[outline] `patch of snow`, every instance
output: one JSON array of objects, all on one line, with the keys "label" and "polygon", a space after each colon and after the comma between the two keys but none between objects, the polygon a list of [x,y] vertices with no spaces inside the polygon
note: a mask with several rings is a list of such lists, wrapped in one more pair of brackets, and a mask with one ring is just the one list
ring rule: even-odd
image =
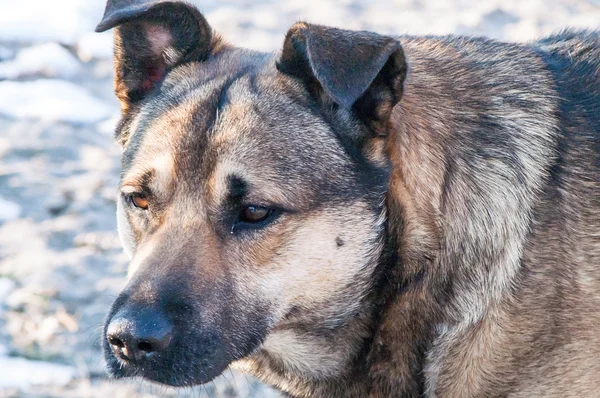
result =
[{"label": "patch of snow", "polygon": [[119,117],[115,117],[106,120],[99,123],[95,126],[96,130],[97,131],[104,135],[111,137],[113,137],[115,133],[116,128],[119,121]]},{"label": "patch of snow", "polygon": [[12,49],[8,47],[4,46],[0,46],[0,61],[3,61],[8,60],[13,58],[15,54],[15,51]]},{"label": "patch of snow", "polygon": [[100,34],[92,32],[87,32],[80,37],[76,45],[78,57],[84,62],[88,62],[94,59],[110,59],[113,55],[113,36],[112,32],[105,32]]},{"label": "patch of snow", "polygon": [[0,197],[0,222],[9,221],[18,218],[21,212],[21,206],[16,203],[6,200]]},{"label": "patch of snow", "polygon": [[0,369],[4,369],[0,374],[0,388],[26,388],[35,385],[45,385],[49,384],[58,385],[65,385],[75,378],[77,373],[75,368],[63,365],[40,361],[28,360],[24,358],[12,357],[0,357]]},{"label": "patch of snow", "polygon": [[[16,283],[12,280],[8,278],[0,278],[0,303],[4,303],[5,300],[11,292],[15,289],[16,285]],[[0,355],[2,355],[2,347],[0,344]]]},{"label": "patch of snow", "polygon": [[70,82],[51,79],[41,79],[36,81],[22,82],[4,81],[0,83],[0,113],[14,118],[41,119],[47,121],[62,121],[76,123],[95,123],[116,114],[116,110],[100,100],[92,96],[80,86]]},{"label": "patch of snow", "polygon": [[71,78],[77,74],[81,69],[81,64],[67,49],[56,43],[52,42],[25,48],[19,51],[13,60],[0,63],[0,78],[9,79],[14,79],[25,76],[38,75],[46,77],[52,77]]},{"label": "patch of snow", "polygon": [[92,31],[101,18],[104,10],[105,1],[75,0],[54,0],[50,1],[30,0],[0,0],[0,37],[5,41],[36,43],[54,41],[66,44],[74,44],[81,34]]}]

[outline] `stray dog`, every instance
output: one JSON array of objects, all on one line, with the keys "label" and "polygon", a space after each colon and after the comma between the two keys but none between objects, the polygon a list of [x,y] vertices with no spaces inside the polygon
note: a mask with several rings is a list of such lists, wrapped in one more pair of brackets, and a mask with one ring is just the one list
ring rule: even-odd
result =
[{"label": "stray dog", "polygon": [[207,383],[232,365],[295,397],[597,397],[600,390],[600,38],[598,32],[567,32],[525,45],[462,37],[391,37],[300,23],[289,29],[280,54],[267,54],[233,47],[213,32],[196,7],[177,1],[110,0],[98,32],[115,27],[116,92],[123,109],[116,136],[123,147],[121,193],[118,202],[119,233],[131,260],[127,286],[114,303],[106,323],[104,343],[108,370],[115,377],[138,376],[175,387]]}]

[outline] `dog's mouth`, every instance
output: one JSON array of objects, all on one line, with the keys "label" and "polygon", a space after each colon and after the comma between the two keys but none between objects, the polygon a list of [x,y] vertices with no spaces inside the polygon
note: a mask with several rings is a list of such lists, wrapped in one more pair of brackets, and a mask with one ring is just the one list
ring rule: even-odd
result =
[{"label": "dog's mouth", "polygon": [[[199,339],[195,342],[174,342],[171,348],[164,352],[147,352],[135,353],[125,347],[121,349],[106,338],[104,346],[107,373],[114,378],[126,378],[139,377],[149,381],[175,387],[181,387],[198,385],[208,383],[225,371],[229,365],[236,358],[231,358],[221,344],[215,341],[205,341],[208,339]],[[143,343],[140,347],[144,347]]]},{"label": "dog's mouth", "polygon": [[257,321],[233,326],[226,315],[219,319],[212,319],[195,312],[176,316],[149,307],[121,306],[121,300],[117,299],[115,308],[105,326],[103,344],[107,373],[112,378],[126,378],[137,377],[153,382],[176,387],[187,387],[208,383],[225,371],[231,363],[250,355],[260,347],[268,330],[268,323]]},{"label": "dog's mouth", "polygon": [[140,378],[147,381],[173,387],[188,387],[200,385],[208,383],[220,375],[226,370],[228,366],[218,369],[211,367],[206,367],[203,369],[211,369],[210,373],[197,368],[192,372],[185,371],[182,367],[175,367],[166,369],[158,363],[149,363],[140,368],[118,359],[114,358],[107,361],[107,372],[109,377],[117,379],[124,378]]}]

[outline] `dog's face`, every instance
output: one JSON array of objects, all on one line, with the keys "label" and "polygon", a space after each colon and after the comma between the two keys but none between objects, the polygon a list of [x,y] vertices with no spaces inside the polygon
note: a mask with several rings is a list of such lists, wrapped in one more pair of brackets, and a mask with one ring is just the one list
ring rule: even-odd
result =
[{"label": "dog's face", "polygon": [[[170,385],[192,385],[210,381],[236,360],[263,356],[278,362],[283,369],[306,375],[336,373],[353,353],[349,347],[332,348],[331,336],[363,313],[362,300],[368,293],[381,251],[384,228],[384,203],[388,177],[384,135],[388,116],[399,95],[406,70],[401,49],[395,40],[369,34],[349,36],[349,32],[300,24],[290,30],[281,55],[261,54],[228,46],[212,34],[204,18],[192,6],[175,2],[134,2],[126,7],[109,2],[101,30],[116,26],[117,94],[122,102],[123,116],[117,135],[123,146],[121,193],[118,200],[119,233],[131,260],[128,285],[115,303],[107,321],[105,347],[108,369],[114,376],[139,376]],[[347,50],[362,50],[348,62]],[[335,54],[337,41],[345,54]]]}]

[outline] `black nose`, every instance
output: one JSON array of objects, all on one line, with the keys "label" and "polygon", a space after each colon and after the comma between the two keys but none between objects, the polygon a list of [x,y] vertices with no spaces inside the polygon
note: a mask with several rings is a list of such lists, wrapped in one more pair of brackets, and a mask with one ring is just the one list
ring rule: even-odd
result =
[{"label": "black nose", "polygon": [[134,364],[138,364],[147,359],[166,350],[172,339],[172,326],[159,312],[151,310],[143,310],[141,311],[135,311],[119,312],[112,317],[106,331],[106,337],[112,350],[117,357],[123,360]]}]

